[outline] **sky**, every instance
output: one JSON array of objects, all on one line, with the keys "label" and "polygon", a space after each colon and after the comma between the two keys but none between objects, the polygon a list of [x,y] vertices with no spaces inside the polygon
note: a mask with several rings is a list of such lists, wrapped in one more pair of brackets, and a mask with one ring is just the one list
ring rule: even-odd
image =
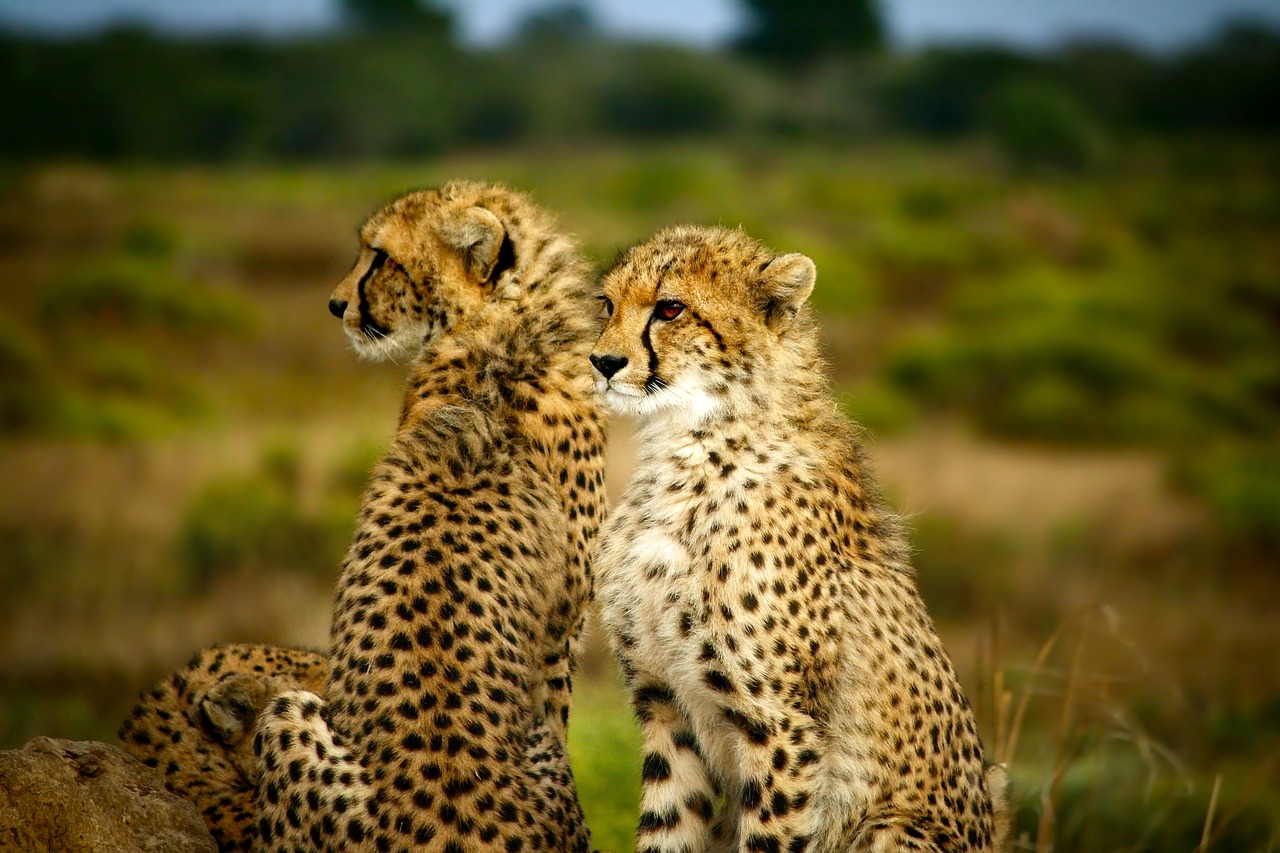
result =
[{"label": "sky", "polygon": [[[1225,21],[1241,17],[1259,18],[1280,27],[1280,0],[881,0],[894,42],[907,48],[942,41],[996,41],[1032,48],[1050,46],[1080,35],[1115,37],[1152,50],[1171,50],[1202,39]],[[339,0],[0,0],[0,24],[18,30],[59,34],[80,33],[122,23],[140,24],[164,32],[186,34],[243,31],[272,35],[322,31],[337,25]],[[742,29],[745,17],[737,0],[583,0],[601,27],[611,34],[640,39],[654,39],[710,46],[722,43]],[[510,35],[528,12],[554,4],[555,0],[439,0],[456,13],[463,39],[472,44],[493,44]]]}]

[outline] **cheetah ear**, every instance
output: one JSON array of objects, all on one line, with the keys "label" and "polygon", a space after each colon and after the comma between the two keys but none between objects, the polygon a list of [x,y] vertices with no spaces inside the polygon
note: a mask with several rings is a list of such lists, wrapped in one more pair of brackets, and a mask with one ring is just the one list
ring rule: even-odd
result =
[{"label": "cheetah ear", "polygon": [[486,283],[493,277],[504,247],[507,243],[505,229],[496,215],[490,211],[480,207],[470,207],[457,213],[443,223],[440,232],[445,242],[462,256],[468,272],[477,282]]},{"label": "cheetah ear", "polygon": [[811,259],[800,253],[791,253],[777,256],[760,269],[760,281],[763,299],[762,307],[767,326],[776,331],[785,327],[797,313],[812,291],[816,280],[816,267]]}]

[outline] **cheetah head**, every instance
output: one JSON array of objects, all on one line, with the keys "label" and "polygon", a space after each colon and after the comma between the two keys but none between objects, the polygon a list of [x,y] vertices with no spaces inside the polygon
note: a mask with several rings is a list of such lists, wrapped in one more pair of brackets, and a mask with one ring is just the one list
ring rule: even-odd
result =
[{"label": "cheetah head", "polygon": [[603,280],[603,301],[607,322],[591,356],[598,387],[613,410],[643,417],[656,412],[678,413],[697,421],[729,406],[754,405],[777,378],[772,376],[787,361],[782,357],[817,276],[812,260],[799,253],[776,255],[739,230],[689,226],[671,227],[627,251]]},{"label": "cheetah head", "polygon": [[330,312],[341,319],[346,333],[359,355],[377,360],[415,355],[421,348],[481,306],[501,275],[514,264],[513,246],[502,220],[484,204],[501,191],[489,185],[456,181],[437,189],[414,191],[397,198],[369,217],[359,230],[360,252],[352,269],[334,290],[329,303]]}]

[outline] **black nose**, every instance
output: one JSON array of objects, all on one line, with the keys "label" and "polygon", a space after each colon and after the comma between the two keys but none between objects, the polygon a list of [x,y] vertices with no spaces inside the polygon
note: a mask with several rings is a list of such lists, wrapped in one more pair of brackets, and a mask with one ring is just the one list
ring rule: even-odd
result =
[{"label": "black nose", "polygon": [[343,318],[348,303],[345,300],[331,299],[328,304],[329,310],[331,314],[338,318]]},{"label": "black nose", "polygon": [[610,355],[599,356],[592,354],[589,359],[594,366],[606,379],[610,378],[620,370],[627,365],[628,361],[627,357]]}]

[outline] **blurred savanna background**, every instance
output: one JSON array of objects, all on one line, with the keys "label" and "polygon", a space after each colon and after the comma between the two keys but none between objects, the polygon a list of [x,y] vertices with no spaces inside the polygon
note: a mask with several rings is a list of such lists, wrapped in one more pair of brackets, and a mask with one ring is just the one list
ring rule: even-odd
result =
[{"label": "blurred savanna background", "polygon": [[[325,646],[331,593],[367,474],[394,429],[404,366],[357,363],[325,302],[355,254],[354,227],[375,206],[403,190],[461,176],[510,182],[556,210],[595,262],[674,221],[741,225],[779,250],[810,254],[833,382],[850,417],[862,423],[888,497],[910,520],[920,584],[979,715],[990,757],[1010,762],[1018,811],[1014,849],[1048,851],[1260,851],[1280,848],[1280,74],[1280,7],[1262,0],[1032,2],[695,0],[677,2],[328,0],[168,2],[161,0],[0,1],[0,748],[40,735],[109,740],[138,693],[201,646],[224,640]],[[639,783],[638,738],[598,630],[586,640],[572,726],[574,767],[597,846],[629,851]],[[610,488],[616,496],[630,466],[629,423],[613,422]]]}]

